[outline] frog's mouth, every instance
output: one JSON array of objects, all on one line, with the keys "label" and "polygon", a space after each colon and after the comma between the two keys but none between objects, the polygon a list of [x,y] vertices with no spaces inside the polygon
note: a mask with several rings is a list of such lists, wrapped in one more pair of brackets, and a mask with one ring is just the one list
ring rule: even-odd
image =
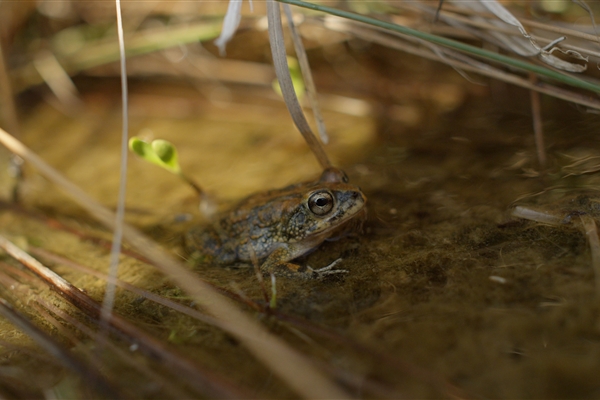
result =
[{"label": "frog's mouth", "polygon": [[367,210],[364,206],[363,209],[359,211],[354,215],[336,227],[332,228],[328,231],[329,235],[327,235],[326,241],[336,241],[349,236],[360,233],[362,231],[362,227],[367,217]]}]

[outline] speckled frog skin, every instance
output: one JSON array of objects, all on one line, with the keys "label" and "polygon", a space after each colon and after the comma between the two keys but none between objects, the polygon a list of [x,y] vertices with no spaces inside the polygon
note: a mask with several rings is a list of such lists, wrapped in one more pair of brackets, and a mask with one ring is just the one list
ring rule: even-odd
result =
[{"label": "speckled frog skin", "polygon": [[263,273],[273,273],[277,275],[311,279],[345,271],[333,270],[331,266],[315,270],[307,266],[302,266],[289,262],[316,248],[326,240],[333,240],[359,229],[366,215],[366,198],[359,188],[348,183],[346,175],[338,169],[330,168],[325,170],[317,182],[307,182],[293,185],[280,189],[259,193],[246,198],[231,210],[221,215],[212,225],[195,227],[188,232],[185,238],[185,244],[193,259],[203,263],[213,263],[223,265],[240,263],[251,264],[253,259],[262,263],[260,268]]}]

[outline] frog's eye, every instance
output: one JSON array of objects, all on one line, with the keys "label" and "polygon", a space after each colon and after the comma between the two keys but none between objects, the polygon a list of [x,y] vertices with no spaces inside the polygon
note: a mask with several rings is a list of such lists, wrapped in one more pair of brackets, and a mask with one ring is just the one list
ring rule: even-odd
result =
[{"label": "frog's eye", "polygon": [[308,206],[311,212],[312,212],[318,216],[322,216],[325,215],[331,211],[334,203],[332,194],[328,192],[324,191],[322,192],[318,192],[311,195],[308,200]]}]

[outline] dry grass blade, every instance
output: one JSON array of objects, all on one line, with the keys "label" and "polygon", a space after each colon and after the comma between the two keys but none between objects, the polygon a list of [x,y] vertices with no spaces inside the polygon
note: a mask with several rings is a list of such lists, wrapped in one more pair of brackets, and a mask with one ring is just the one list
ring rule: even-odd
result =
[{"label": "dry grass blade", "polygon": [[[153,383],[158,385],[176,398],[183,398],[190,395],[181,391],[172,381],[169,377],[162,376],[152,370],[145,363],[140,363],[133,358],[130,353],[123,350],[116,345],[69,314],[52,303],[43,300],[40,296],[36,296],[33,306],[39,312],[43,314],[45,320],[49,322],[57,328],[61,333],[63,337],[68,337],[72,344],[80,342],[70,334],[62,324],[58,323],[56,319],[49,314],[52,313],[84,334],[97,341],[104,340],[102,344],[103,349],[109,351],[111,355],[116,355],[120,361],[133,370],[140,371],[150,379]],[[41,282],[25,272],[9,264],[0,262],[0,284],[7,288],[14,288],[25,282],[28,287],[43,288]],[[103,367],[100,363],[100,358],[96,358],[92,353],[88,359],[92,362],[97,370],[101,370]],[[23,296],[19,296],[16,300],[25,303]],[[14,296],[16,292],[14,289],[9,292]],[[79,351],[85,351],[85,347],[80,347]],[[26,296],[30,296],[29,289]],[[112,375],[111,379],[116,378]],[[129,397],[133,396],[128,393]],[[12,279],[13,275],[16,279]]]},{"label": "dry grass blade", "polygon": [[[115,313],[108,316],[107,325],[132,343],[138,345],[141,351],[151,355],[158,360],[174,369],[182,376],[187,377],[188,383],[202,393],[207,394],[211,397],[224,398],[237,398],[242,394],[225,383],[221,382],[221,379],[208,372],[203,370],[192,362],[177,354],[165,344],[147,334]],[[48,284],[53,289],[68,301],[87,314],[92,319],[99,318],[102,306],[80,290],[49,269],[5,238],[0,235],[0,247]]]},{"label": "dry grass blade", "polygon": [[[165,252],[159,249],[158,245],[147,238],[132,227],[124,224],[124,238],[143,255],[152,260],[157,267],[166,274],[209,312],[218,318],[220,327],[238,338],[255,356],[298,393],[305,397],[314,398],[345,398],[350,396],[313,366],[307,358],[295,351],[280,339],[269,332],[238,309],[227,299]],[[0,140],[5,146],[31,164],[42,174],[56,184],[99,221],[109,228],[114,227],[114,214],[89,196],[14,138],[0,128]]]},{"label": "dry grass blade", "polygon": [[52,338],[35,326],[27,319],[12,308],[4,299],[0,299],[0,312],[3,316],[29,336],[45,350],[62,363],[66,367],[72,370],[84,378],[86,383],[92,386],[100,393],[109,398],[121,398],[118,392],[107,382],[105,378],[90,368],[67,351]]},{"label": "dry grass blade", "polygon": [[[492,43],[522,56],[527,57],[537,56],[543,62],[561,70],[580,73],[586,70],[587,65],[563,60],[553,55],[556,50],[577,60],[586,62],[589,60],[573,49],[565,51],[554,45],[565,38],[555,39],[539,38],[527,32],[522,23],[507,9],[497,1],[480,1],[482,2],[458,3],[460,7],[473,11],[468,18],[451,13],[443,12],[440,18],[460,31],[468,32],[473,35],[482,38],[485,42]],[[536,43],[540,39],[547,43],[546,47],[542,47]],[[434,11],[431,7],[418,7],[427,10],[431,15]],[[484,10],[488,10],[491,14],[486,14]]]},{"label": "dry grass blade", "polygon": [[[140,371],[154,382],[158,384],[167,391],[171,395],[175,398],[183,398],[188,395],[180,390],[175,383],[171,382],[169,377],[162,376],[149,368],[145,364],[137,362],[129,353],[124,351],[109,341],[105,341],[102,346],[120,359],[119,360],[132,369]],[[81,323],[75,318],[64,312],[57,307],[50,303],[38,300],[37,303],[42,307],[44,307],[75,327],[78,330],[97,341],[102,340],[98,334],[94,331]]]},{"label": "dry grass blade", "polygon": [[315,119],[320,137],[323,143],[328,144],[328,137],[319,104],[317,98],[317,93],[315,85],[305,49],[302,40],[293,20],[293,16],[291,8],[288,4],[283,4],[283,8],[287,19],[296,54],[306,87],[306,91]]},{"label": "dry grass blade", "polygon": [[114,305],[115,294],[116,288],[114,282],[117,276],[122,243],[123,229],[123,223],[125,212],[125,203],[127,176],[128,144],[128,125],[129,121],[128,116],[128,90],[125,48],[120,0],[115,0],[116,10],[118,39],[120,58],[121,85],[122,103],[122,125],[119,186],[112,243],[110,255],[109,272],[110,279],[107,281],[105,294],[100,315],[102,325],[107,325]]},{"label": "dry grass blade", "polygon": [[269,37],[275,71],[277,76],[286,105],[295,124],[324,170],[332,166],[322,145],[313,133],[303,112],[297,97],[295,93],[288,66],[285,46],[283,38],[281,15],[278,3],[273,0],[267,0],[267,11],[269,31]]},{"label": "dry grass blade", "polygon": [[423,44],[421,40],[398,34],[393,37],[353,23],[344,23],[342,24],[328,24],[328,28],[351,34],[363,39],[425,58],[444,63],[458,69],[475,73],[512,84],[593,109],[600,110],[600,102],[592,97],[542,82],[535,83],[530,80],[515,74],[503,71],[488,64],[470,58],[465,55],[427,43],[428,48],[435,47],[440,50],[435,52],[425,49],[421,46],[412,44],[398,39],[398,37]]}]

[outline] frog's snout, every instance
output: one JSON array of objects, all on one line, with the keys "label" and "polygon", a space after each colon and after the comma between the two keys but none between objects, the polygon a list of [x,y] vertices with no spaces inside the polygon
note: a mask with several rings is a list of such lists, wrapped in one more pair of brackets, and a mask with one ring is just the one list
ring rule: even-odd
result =
[{"label": "frog's snout", "polygon": [[354,210],[358,211],[359,209],[363,208],[366,202],[366,198],[363,193],[359,190],[348,190],[338,192],[336,197],[340,208],[340,210],[344,210],[353,212],[349,210]]}]

